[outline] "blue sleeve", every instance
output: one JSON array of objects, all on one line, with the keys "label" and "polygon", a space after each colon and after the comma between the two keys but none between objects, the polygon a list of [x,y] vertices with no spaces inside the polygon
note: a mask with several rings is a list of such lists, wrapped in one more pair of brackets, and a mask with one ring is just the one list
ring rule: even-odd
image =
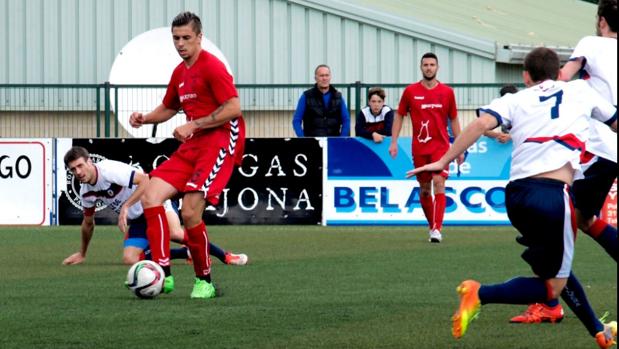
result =
[{"label": "blue sleeve", "polygon": [[302,94],[299,100],[292,120],[293,128],[297,137],[304,137],[304,134],[302,126],[302,122],[303,116],[305,112],[306,101],[305,94]]},{"label": "blue sleeve", "polygon": [[350,136],[350,116],[345,100],[342,98],[341,108],[342,122],[341,136],[347,137]]},{"label": "blue sleeve", "polygon": [[[452,123],[452,119],[448,117],[447,119],[448,123],[447,128],[447,132],[450,139],[454,139],[455,141],[455,137],[453,135]],[[452,143],[454,142],[450,140],[450,143]]]}]

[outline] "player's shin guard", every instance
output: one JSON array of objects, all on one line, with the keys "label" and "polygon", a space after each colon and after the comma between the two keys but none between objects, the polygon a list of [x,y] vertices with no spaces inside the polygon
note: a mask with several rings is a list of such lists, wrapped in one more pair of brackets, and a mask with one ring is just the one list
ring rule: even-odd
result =
[{"label": "player's shin guard", "polygon": [[187,229],[189,239],[188,246],[192,256],[194,269],[196,277],[210,281],[211,262],[209,252],[209,246],[207,232],[204,222],[200,222],[197,226],[193,227]]},{"label": "player's shin guard", "polygon": [[170,233],[164,207],[162,206],[153,207],[144,209],[144,214],[147,224],[147,228],[146,232],[150,247],[153,261],[159,264],[164,269],[167,277],[170,273]]},{"label": "player's shin guard", "polygon": [[420,197],[420,202],[425,216],[428,222],[430,230],[431,229],[433,229],[434,223],[434,201],[432,196],[430,195],[426,196],[422,194]]},{"label": "player's shin guard", "polygon": [[591,336],[595,337],[596,333],[604,330],[604,326],[595,315],[589,303],[584,290],[578,280],[573,273],[570,273],[567,283],[562,292],[561,297],[569,307],[577,316],[587,329]]},{"label": "player's shin guard", "polygon": [[604,221],[600,219],[596,219],[596,220],[586,232],[589,235],[594,238],[595,241],[598,242],[615,261],[617,261],[618,244],[617,235],[617,229],[608,224]]},{"label": "player's shin guard", "polygon": [[437,193],[434,197],[434,220],[433,229],[442,230],[443,219],[445,211],[446,205],[446,197],[444,193]]}]

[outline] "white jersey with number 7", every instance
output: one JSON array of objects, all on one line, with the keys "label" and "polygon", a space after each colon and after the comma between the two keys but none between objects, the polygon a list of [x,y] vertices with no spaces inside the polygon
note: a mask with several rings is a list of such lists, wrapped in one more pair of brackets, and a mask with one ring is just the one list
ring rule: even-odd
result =
[{"label": "white jersey with number 7", "polygon": [[603,98],[582,80],[578,80],[567,82],[547,80],[537,85],[523,90],[515,94],[508,94],[495,100],[478,110],[490,114],[497,118],[499,124],[509,128],[513,143],[510,179],[514,180],[533,176],[558,169],[569,162],[576,171],[575,179],[582,178],[580,161],[585,149],[585,143],[589,138],[590,116],[609,125],[616,119],[616,107]]}]

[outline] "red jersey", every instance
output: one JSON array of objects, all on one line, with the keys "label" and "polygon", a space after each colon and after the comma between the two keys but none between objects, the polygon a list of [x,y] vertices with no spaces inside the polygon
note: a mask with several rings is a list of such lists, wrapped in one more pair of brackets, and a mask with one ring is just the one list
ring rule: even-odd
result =
[{"label": "red jersey", "polygon": [[410,113],[413,129],[413,137],[412,148],[413,154],[424,155],[431,154],[435,152],[446,152],[449,148],[449,138],[447,130],[448,122],[448,118],[454,120],[457,116],[457,111],[454,92],[450,87],[439,82],[433,89],[428,89],[421,84],[421,81],[408,86],[404,91],[398,109],[398,115],[405,116]]},{"label": "red jersey", "polygon": [[[234,84],[233,78],[224,65],[217,57],[202,49],[196,62],[189,68],[182,61],[174,70],[162,103],[167,108],[175,110],[183,109],[188,121],[198,119],[209,115],[231,98],[238,97],[238,93]],[[221,145],[228,142],[232,123],[226,123],[217,128],[201,130],[180,146],[192,147],[204,145],[212,146]],[[243,119],[239,116],[238,124],[241,149],[236,153],[242,156],[245,133],[245,127]]]}]

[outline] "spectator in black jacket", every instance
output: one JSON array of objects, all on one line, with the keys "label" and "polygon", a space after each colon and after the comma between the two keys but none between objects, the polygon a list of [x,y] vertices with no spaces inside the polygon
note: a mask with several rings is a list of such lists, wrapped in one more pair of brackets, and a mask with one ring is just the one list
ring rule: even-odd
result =
[{"label": "spectator in black jacket", "polygon": [[315,79],[316,83],[313,88],[305,91],[301,96],[299,100],[294,114],[292,123],[295,133],[298,137],[337,137],[341,136],[348,137],[350,134],[350,116],[345,100],[340,92],[331,85],[331,71],[328,65],[322,64],[315,68]]}]

